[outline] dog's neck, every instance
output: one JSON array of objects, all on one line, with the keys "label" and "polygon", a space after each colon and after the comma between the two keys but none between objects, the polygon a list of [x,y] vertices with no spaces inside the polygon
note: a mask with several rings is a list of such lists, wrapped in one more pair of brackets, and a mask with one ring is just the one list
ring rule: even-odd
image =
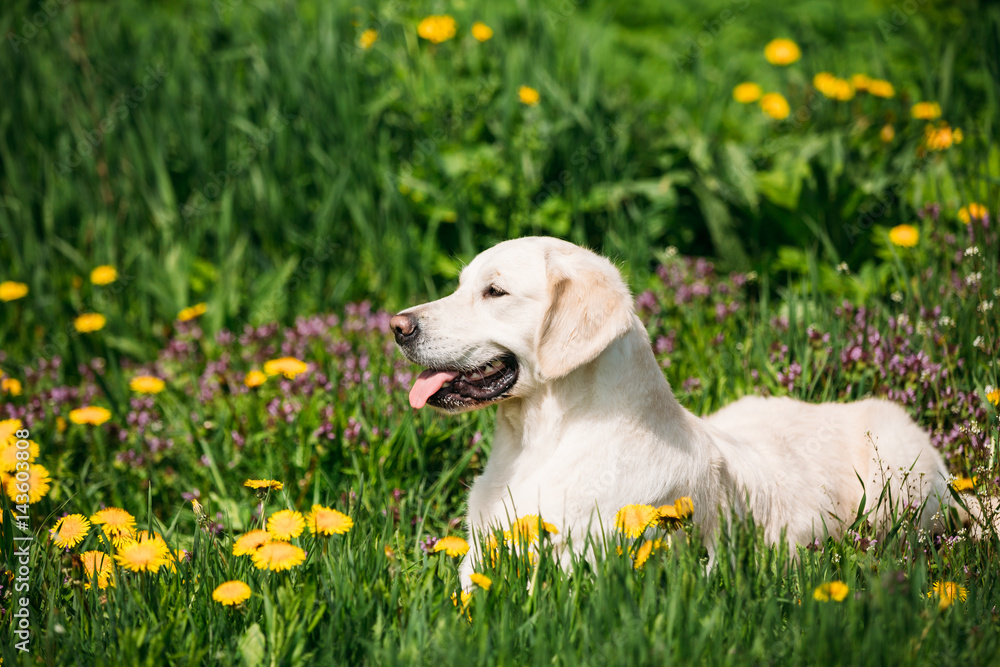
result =
[{"label": "dog's neck", "polygon": [[[624,334],[612,342],[597,358],[561,377],[539,386],[538,390],[526,397],[510,400],[500,404],[497,415],[498,427],[507,430],[504,442],[517,443],[525,450],[544,448],[549,452],[553,443],[559,440],[564,424],[580,423],[581,414],[588,422],[605,419],[610,423],[621,423],[623,417],[634,420],[636,415],[642,415],[651,422],[641,426],[657,433],[671,446],[689,448],[696,442],[700,420],[682,407],[675,397],[654,356],[647,333],[640,320],[636,316],[633,326]],[[598,378],[614,378],[615,385],[599,387]]]}]

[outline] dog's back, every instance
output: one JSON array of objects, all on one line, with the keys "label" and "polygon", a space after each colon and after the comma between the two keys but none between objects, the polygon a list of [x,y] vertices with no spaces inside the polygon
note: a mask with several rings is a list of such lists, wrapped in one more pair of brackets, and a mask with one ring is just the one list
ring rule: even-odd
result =
[{"label": "dog's back", "polygon": [[[947,490],[947,470],[927,435],[900,406],[881,399],[868,399],[851,403],[810,404],[788,398],[745,397],[706,418],[707,423],[732,437],[719,445],[724,454],[742,461],[732,469],[745,469],[747,460],[756,461],[770,481],[751,509],[756,513],[767,512],[772,526],[787,526],[789,540],[805,541],[818,532],[817,522],[825,520],[827,530],[836,535],[853,520],[864,495],[867,511],[873,510],[887,484],[893,502],[884,502],[873,517],[882,528],[894,507],[917,506],[926,501],[921,523],[929,528]],[[750,459],[744,449],[754,453]]]}]

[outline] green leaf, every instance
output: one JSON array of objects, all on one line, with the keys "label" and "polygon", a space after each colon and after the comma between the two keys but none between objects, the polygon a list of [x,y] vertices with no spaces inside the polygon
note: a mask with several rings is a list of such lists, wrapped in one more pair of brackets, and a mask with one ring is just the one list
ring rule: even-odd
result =
[{"label": "green leaf", "polygon": [[244,634],[239,641],[238,648],[242,663],[247,667],[255,667],[263,663],[266,646],[265,638],[258,623],[254,623]]},{"label": "green leaf", "polygon": [[724,260],[734,268],[741,269],[749,266],[749,261],[726,203],[713,193],[703,183],[698,183],[692,188],[696,196],[717,253]]}]

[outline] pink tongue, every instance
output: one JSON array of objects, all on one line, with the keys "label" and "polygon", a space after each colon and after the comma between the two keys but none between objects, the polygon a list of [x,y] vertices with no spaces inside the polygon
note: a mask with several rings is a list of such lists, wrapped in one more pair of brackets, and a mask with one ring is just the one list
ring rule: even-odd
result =
[{"label": "pink tongue", "polygon": [[409,393],[409,401],[412,408],[417,409],[423,408],[429,398],[440,389],[445,383],[454,379],[460,374],[458,371],[438,371],[429,369],[422,372],[418,377]]}]

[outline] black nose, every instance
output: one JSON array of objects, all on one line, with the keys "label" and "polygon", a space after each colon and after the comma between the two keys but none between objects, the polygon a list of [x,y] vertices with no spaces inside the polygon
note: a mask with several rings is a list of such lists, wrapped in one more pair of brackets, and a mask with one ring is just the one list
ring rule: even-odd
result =
[{"label": "black nose", "polygon": [[416,318],[408,314],[397,314],[390,319],[390,328],[393,330],[396,342],[401,345],[413,339],[418,330],[418,324]]}]

